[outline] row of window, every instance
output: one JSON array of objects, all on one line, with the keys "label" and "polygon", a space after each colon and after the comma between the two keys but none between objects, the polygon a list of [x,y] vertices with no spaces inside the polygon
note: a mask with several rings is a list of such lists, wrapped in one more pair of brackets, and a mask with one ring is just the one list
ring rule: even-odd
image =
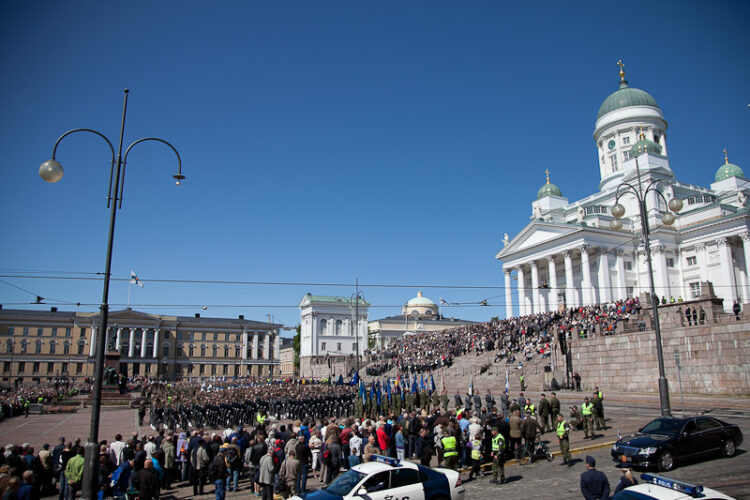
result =
[{"label": "row of window", "polygon": [[[237,332],[205,332],[183,331],[177,330],[177,340],[198,341],[230,341],[241,340],[241,334]],[[16,335],[17,330],[15,326],[8,326],[6,332],[0,331],[0,335],[5,334],[12,336]],[[28,337],[32,328],[25,326],[21,328],[22,336]],[[57,337],[59,332],[58,327],[53,327],[49,329],[51,337]],[[64,333],[64,337],[72,337],[72,327],[66,327]],[[82,327],[78,329],[79,331],[79,337],[86,337],[87,332],[87,328]],[[45,328],[39,326],[36,330],[36,336],[43,336]],[[147,334],[148,338],[153,338],[154,334],[154,330],[147,330]],[[111,334],[117,331],[112,326],[110,329]],[[142,329],[136,330],[140,333]]]},{"label": "row of window", "polygon": [[[31,365],[31,374],[37,374],[41,373],[41,368],[44,363],[46,369],[44,374],[51,374],[55,373],[55,367],[56,363],[52,362],[43,363],[39,362],[28,363]],[[69,374],[69,362],[62,362],[57,373],[64,374]],[[17,372],[13,375],[17,374],[21,375],[26,372],[26,362],[17,362]],[[76,363],[72,363],[75,365],[75,374],[83,374],[84,364],[85,363],[80,362]],[[11,373],[11,363],[6,361],[3,365],[3,373],[7,375]]]},{"label": "row of window", "polygon": [[[343,343],[340,342],[336,343],[336,352],[341,352],[342,350],[342,344]],[[326,342],[321,342],[321,349],[322,351],[326,351]],[[356,352],[357,346],[356,342],[352,344],[352,352]]]},{"label": "row of window", "polygon": [[695,195],[697,196],[688,197],[686,200],[688,205],[691,205],[703,203],[711,203],[715,202],[715,197],[711,195]]},{"label": "row of window", "polygon": [[[12,339],[6,340],[6,353],[14,353],[16,342]],[[50,349],[48,354],[57,354],[57,348],[60,344],[54,340],[49,343]],[[82,355],[85,351],[86,342],[82,340],[77,343],[77,354]],[[27,353],[29,341],[28,340],[24,340],[18,343],[20,347],[20,353]],[[62,342],[63,350],[62,354],[70,354],[71,348],[71,342],[69,341]],[[35,354],[41,354],[42,352],[43,341],[37,340],[34,347]]]},{"label": "row of window", "polygon": [[[27,365],[31,365],[31,374],[34,375],[43,373],[47,375],[56,374],[66,375],[70,373],[70,364],[74,365],[74,374],[79,375],[84,374],[84,367],[85,363],[79,362],[73,363],[63,362],[59,363],[49,362],[44,363],[40,362],[34,362],[30,363],[22,362],[17,362],[17,368],[12,375],[24,376],[27,370]],[[201,375],[239,375],[241,366],[237,364],[231,365],[209,365],[200,364],[196,365],[190,365],[186,374]],[[137,365],[132,365],[133,374],[138,374],[142,371],[146,374],[152,371],[157,372],[160,366],[154,365],[153,370],[150,364],[143,364],[143,370]],[[3,362],[3,373],[5,377],[11,375],[11,362]],[[258,367],[259,372],[264,371],[263,367]]]},{"label": "row of window", "polygon": [[[16,328],[13,326],[8,326],[6,334],[12,336],[16,334]],[[22,335],[26,337],[30,335],[30,327],[24,326],[22,329]],[[65,330],[65,337],[72,337],[72,328],[68,326]],[[51,337],[58,337],[58,328],[54,327],[51,330]],[[36,329],[36,336],[43,336],[44,328],[40,327]],[[80,328],[80,337],[86,337],[86,328]]]}]

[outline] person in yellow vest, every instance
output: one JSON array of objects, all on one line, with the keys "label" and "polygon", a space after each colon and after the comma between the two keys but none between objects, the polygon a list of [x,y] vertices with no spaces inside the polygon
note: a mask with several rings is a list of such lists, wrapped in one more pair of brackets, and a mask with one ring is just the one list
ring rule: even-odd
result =
[{"label": "person in yellow vest", "polygon": [[456,471],[458,458],[457,441],[452,431],[447,431],[443,438],[440,440],[443,448],[443,455],[445,467]]},{"label": "person in yellow vest", "polygon": [[536,407],[532,404],[531,400],[527,398],[523,413],[526,414],[530,413],[532,416],[536,416]]},{"label": "person in yellow vest", "polygon": [[480,471],[482,454],[481,447],[482,443],[478,435],[475,435],[473,440],[469,444],[471,451],[471,460],[472,466],[469,477],[469,480],[471,480],[475,477],[480,477]]},{"label": "person in yellow vest", "polygon": [[[493,427],[491,431],[492,439],[492,467],[493,477],[490,483],[495,484],[501,484],[505,482],[504,465],[504,459],[505,441],[503,436],[499,431],[497,427]],[[498,481],[498,474],[500,475],[500,479]]]},{"label": "person in yellow vest", "polygon": [[519,390],[524,391],[526,390],[525,378],[525,375],[523,371],[519,377],[519,380],[521,389]]},{"label": "person in yellow vest", "polygon": [[558,414],[556,420],[556,433],[558,438],[563,464],[567,464],[570,468],[572,464],[570,450],[569,437],[570,427],[561,414]]},{"label": "person in yellow vest", "polygon": [[583,420],[583,428],[585,435],[584,439],[589,437],[589,431],[591,434],[592,439],[594,435],[593,417],[594,405],[590,401],[588,397],[586,397],[584,402],[581,407],[581,411]]},{"label": "person in yellow vest", "polygon": [[258,424],[262,425],[266,425],[265,424],[267,417],[265,410],[261,409],[256,416],[256,420]]}]

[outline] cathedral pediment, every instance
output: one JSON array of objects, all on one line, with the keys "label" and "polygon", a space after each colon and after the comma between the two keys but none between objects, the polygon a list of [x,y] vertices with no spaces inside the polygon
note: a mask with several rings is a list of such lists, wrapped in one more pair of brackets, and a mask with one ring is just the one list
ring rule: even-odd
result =
[{"label": "cathedral pediment", "polygon": [[153,315],[133,310],[129,310],[114,311],[109,312],[108,323],[134,321],[153,321],[162,319],[157,315]]},{"label": "cathedral pediment", "polygon": [[571,227],[563,225],[537,222],[532,222],[515,237],[507,243],[503,249],[496,255],[496,259],[502,260],[510,255],[526,250],[537,247],[544,244],[581,231],[581,227]]}]

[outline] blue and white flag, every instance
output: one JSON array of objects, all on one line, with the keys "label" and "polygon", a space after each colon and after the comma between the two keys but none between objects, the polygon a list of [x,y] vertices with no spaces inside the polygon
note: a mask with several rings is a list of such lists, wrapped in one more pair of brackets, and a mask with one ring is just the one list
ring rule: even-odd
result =
[{"label": "blue and white flag", "polygon": [[509,370],[506,369],[505,386],[505,390],[508,394],[510,392],[509,379]]},{"label": "blue and white flag", "polygon": [[140,287],[144,287],[144,285],[142,281],[141,281],[133,270],[131,270],[130,275],[130,282],[131,284],[135,284]]}]

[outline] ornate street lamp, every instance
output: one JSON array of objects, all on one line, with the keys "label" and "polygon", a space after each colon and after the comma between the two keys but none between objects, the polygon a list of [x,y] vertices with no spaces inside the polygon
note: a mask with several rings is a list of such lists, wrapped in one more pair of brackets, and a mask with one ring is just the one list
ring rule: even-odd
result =
[{"label": "ornate street lamp", "polygon": [[[659,383],[660,403],[662,416],[671,416],[668,383],[665,373],[658,307],[659,300],[655,292],[650,244],[650,233],[646,203],[646,198],[649,192],[654,192],[662,199],[672,212],[678,213],[683,208],[683,200],[675,198],[668,201],[657,188],[658,183],[663,181],[659,179],[651,181],[644,191],[642,185],[638,159],[636,156],[637,187],[625,181],[618,186],[615,205],[610,209],[614,219],[610,225],[610,229],[619,230],[623,227],[621,218],[625,215],[625,207],[619,203],[620,197],[628,193],[636,197],[639,209],[639,214],[643,235],[646,256],[655,332],[659,374]],[[662,219],[664,225],[671,226],[675,221],[675,216],[668,211],[663,214]]]},{"label": "ornate street lamp", "polygon": [[126,163],[128,154],[135,145],[148,141],[154,141],[162,143],[169,147],[177,155],[178,171],[173,177],[178,186],[184,178],[181,172],[181,159],[177,150],[168,142],[159,138],[150,137],[139,139],[130,144],[122,155],[124,131],[129,90],[125,89],[117,156],[111,141],[103,134],[93,129],[81,128],[70,130],[61,135],[54,144],[51,159],[44,162],[39,168],[39,174],[46,182],[55,183],[63,177],[63,168],[56,158],[56,152],[59,144],[65,137],[78,132],[89,132],[101,137],[109,146],[111,153],[110,177],[107,201],[107,206],[110,210],[102,299],[100,310],[99,333],[95,347],[96,351],[93,396],[89,437],[85,450],[85,462],[81,498],[85,500],[92,500],[96,498],[98,490],[98,435],[101,404],[102,382],[107,335],[108,313],[109,306],[108,301],[114,234],[117,209],[122,207]]},{"label": "ornate street lamp", "polygon": [[361,378],[360,369],[360,360],[359,339],[360,335],[359,322],[360,318],[358,312],[360,300],[365,301],[363,292],[358,289],[358,277],[355,281],[355,293],[351,295],[349,308],[351,313],[353,314],[353,325],[355,337],[355,344],[356,356],[355,360],[356,372],[358,379]]}]

